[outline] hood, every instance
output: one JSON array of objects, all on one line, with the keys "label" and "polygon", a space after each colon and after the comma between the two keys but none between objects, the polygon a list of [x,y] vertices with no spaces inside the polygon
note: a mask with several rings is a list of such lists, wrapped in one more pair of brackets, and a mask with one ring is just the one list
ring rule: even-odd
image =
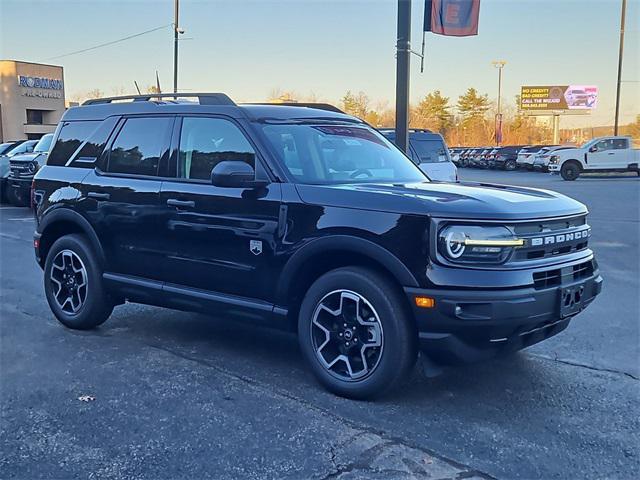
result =
[{"label": "hood", "polygon": [[[29,153],[25,153],[16,155],[10,158],[10,162],[27,162],[38,161],[39,163],[43,163],[43,159],[45,159],[47,155],[47,152],[31,152]],[[38,158],[41,157],[43,158]]]},{"label": "hood", "polygon": [[587,213],[586,206],[568,197],[552,191],[495,184],[473,183],[469,182],[452,184],[451,183],[427,182],[423,183],[389,184],[307,185],[295,185],[303,202],[320,205],[442,217],[468,219],[514,220],[545,218]]}]

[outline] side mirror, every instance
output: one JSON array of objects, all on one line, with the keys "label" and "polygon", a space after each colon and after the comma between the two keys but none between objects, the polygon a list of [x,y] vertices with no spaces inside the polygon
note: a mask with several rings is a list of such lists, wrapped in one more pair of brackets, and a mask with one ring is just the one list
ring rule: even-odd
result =
[{"label": "side mirror", "polygon": [[597,151],[597,147],[598,146],[594,145],[589,148],[589,152],[592,153]]},{"label": "side mirror", "polygon": [[213,169],[211,173],[211,182],[214,186],[230,188],[256,188],[267,185],[267,181],[259,181],[255,179],[255,172],[252,166],[245,162],[234,160],[226,160],[218,163]]}]

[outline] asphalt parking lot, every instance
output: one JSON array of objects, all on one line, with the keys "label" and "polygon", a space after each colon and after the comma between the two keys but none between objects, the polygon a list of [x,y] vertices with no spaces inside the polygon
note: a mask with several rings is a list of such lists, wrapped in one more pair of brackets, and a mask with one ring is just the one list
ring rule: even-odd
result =
[{"label": "asphalt parking lot", "polygon": [[117,306],[110,320],[96,331],[80,332],[63,329],[50,312],[43,295],[41,274],[31,251],[34,223],[27,209],[0,206],[0,390],[2,410],[0,434],[0,478],[132,478],[165,479],[192,478],[535,478],[539,479],[638,478],[640,474],[640,244],[640,179],[632,176],[584,177],[575,182],[564,182],[558,177],[540,173],[459,170],[464,180],[524,185],[561,191],[589,205],[593,244],[605,282],[602,295],[560,335],[511,357],[471,366],[448,368],[437,378],[425,379],[417,371],[403,389],[376,402],[357,402],[334,397],[317,385],[304,365],[294,337],[198,315],[135,305]]}]

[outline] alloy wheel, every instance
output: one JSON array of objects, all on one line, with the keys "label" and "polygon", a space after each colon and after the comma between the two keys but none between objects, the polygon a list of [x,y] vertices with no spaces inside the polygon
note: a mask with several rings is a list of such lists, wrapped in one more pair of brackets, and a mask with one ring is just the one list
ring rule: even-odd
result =
[{"label": "alloy wheel", "polygon": [[311,340],[316,357],[326,370],[332,375],[343,381],[357,381],[371,375],[380,363],[383,349],[383,329],[379,316],[369,301],[360,294],[347,290],[335,290],[324,296],[318,303],[314,311],[311,326]]},{"label": "alloy wheel", "polygon": [[88,276],[86,269],[83,262],[77,254],[71,250],[66,249],[60,251],[53,260],[49,278],[52,288],[53,297],[59,308],[64,312],[70,315],[74,315],[78,313],[86,301],[87,296]]}]

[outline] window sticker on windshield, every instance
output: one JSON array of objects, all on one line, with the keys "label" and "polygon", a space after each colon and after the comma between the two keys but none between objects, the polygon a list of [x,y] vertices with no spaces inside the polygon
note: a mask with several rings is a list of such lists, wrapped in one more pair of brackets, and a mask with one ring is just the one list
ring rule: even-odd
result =
[{"label": "window sticker on windshield", "polygon": [[[384,141],[371,131],[365,128],[337,126],[319,126],[314,128],[323,133],[329,135],[334,135],[346,137],[352,137],[355,139],[360,139],[372,142],[384,147],[389,149],[389,147]],[[363,145],[359,142],[351,145]]]}]

